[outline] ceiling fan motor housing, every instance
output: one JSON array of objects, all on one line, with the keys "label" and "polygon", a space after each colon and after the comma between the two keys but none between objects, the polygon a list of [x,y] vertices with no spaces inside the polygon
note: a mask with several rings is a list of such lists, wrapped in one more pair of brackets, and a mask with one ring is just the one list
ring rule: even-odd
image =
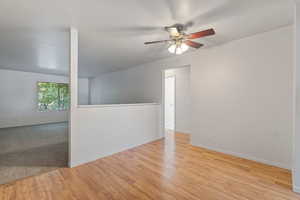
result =
[{"label": "ceiling fan motor housing", "polygon": [[176,37],[180,36],[183,32],[184,30],[184,25],[180,24],[176,24],[171,26],[165,27],[165,30],[170,33],[171,36]]}]

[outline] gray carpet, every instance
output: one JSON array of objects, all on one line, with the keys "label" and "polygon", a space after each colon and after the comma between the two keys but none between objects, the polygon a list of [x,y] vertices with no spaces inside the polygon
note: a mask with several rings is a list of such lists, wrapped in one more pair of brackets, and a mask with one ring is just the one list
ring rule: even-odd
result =
[{"label": "gray carpet", "polygon": [[0,184],[8,183],[21,178],[38,174],[59,168],[67,166],[68,149],[67,138],[68,127],[67,123],[58,123],[54,124],[50,124],[33,126],[0,129]]}]

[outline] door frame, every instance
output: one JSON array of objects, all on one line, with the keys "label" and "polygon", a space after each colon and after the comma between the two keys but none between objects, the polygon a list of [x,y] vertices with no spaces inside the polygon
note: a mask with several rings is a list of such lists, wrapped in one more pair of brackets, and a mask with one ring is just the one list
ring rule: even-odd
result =
[{"label": "door frame", "polygon": [[[160,114],[159,125],[160,133],[161,137],[165,137],[165,71],[167,70],[178,69],[188,67],[190,67],[190,71],[191,69],[191,64],[185,64],[183,65],[176,65],[172,67],[168,66],[163,66],[163,68],[161,70],[161,99]],[[175,105],[174,128],[175,129],[174,132],[176,131],[176,76],[174,73],[175,79]]]}]

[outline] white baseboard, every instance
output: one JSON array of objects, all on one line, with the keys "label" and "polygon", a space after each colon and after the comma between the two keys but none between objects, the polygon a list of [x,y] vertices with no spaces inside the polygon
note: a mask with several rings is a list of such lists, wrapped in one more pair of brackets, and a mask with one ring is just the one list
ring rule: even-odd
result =
[{"label": "white baseboard", "polygon": [[265,160],[267,159],[258,158],[254,156],[249,155],[241,153],[234,152],[218,148],[211,147],[206,145],[198,144],[196,144],[192,143],[193,146],[196,146],[211,150],[218,152],[227,154],[242,158],[265,164],[278,167],[281,168],[287,169],[291,170],[291,166],[289,164],[285,163],[280,163],[275,161]]},{"label": "white baseboard", "polygon": [[67,120],[54,120],[50,121],[44,121],[36,122],[26,123],[22,123],[6,124],[4,125],[0,124],[0,129],[5,128],[12,128],[19,127],[34,126],[49,124],[61,123],[65,123],[69,121]]},{"label": "white baseboard", "polygon": [[174,132],[176,132],[184,134],[189,134],[190,136],[190,131],[185,131],[176,129]]},{"label": "white baseboard", "polygon": [[297,193],[300,193],[300,187],[296,186],[293,186],[293,191]]}]

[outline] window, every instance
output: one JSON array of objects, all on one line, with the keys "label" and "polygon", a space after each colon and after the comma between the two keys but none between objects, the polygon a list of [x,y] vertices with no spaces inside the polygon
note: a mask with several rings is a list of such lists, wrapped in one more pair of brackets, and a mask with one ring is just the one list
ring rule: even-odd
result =
[{"label": "window", "polygon": [[38,82],[37,84],[38,88],[38,107],[39,111],[54,111],[65,110],[69,109],[70,101],[69,87],[68,84],[64,83],[43,82],[42,82]]}]

